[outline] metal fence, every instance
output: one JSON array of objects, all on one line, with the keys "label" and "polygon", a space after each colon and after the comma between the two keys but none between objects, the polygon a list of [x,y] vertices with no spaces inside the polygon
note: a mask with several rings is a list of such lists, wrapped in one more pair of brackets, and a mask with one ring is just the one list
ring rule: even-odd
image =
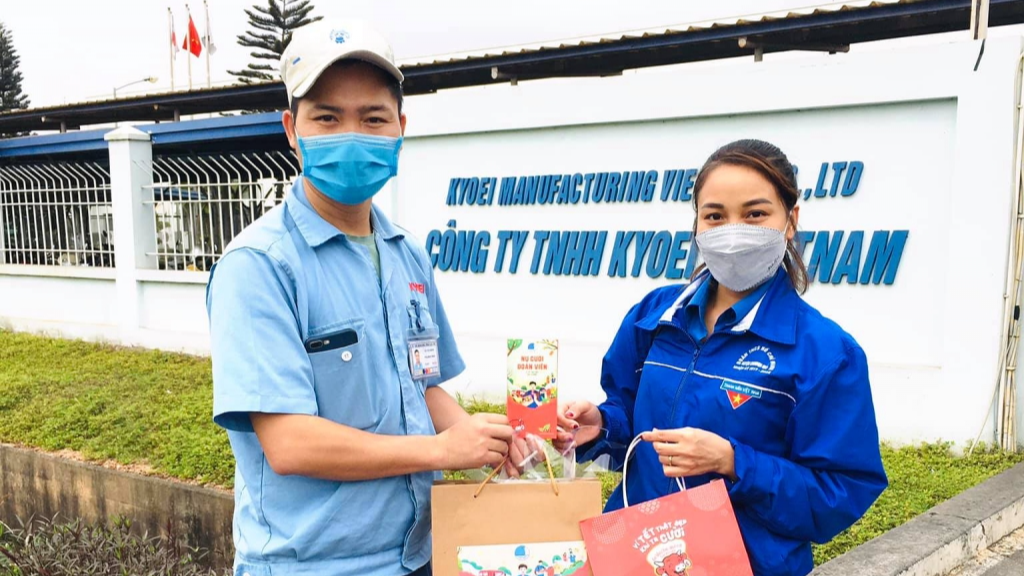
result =
[{"label": "metal fence", "polygon": [[114,267],[114,246],[110,175],[106,165],[96,162],[51,162],[0,166],[0,264],[20,264],[54,266],[81,266]]},{"label": "metal fence", "polygon": [[244,153],[156,157],[153,162],[153,182],[152,186],[156,237],[156,252],[149,254],[157,257],[159,269],[171,270],[209,270],[231,240],[247,226],[283,200],[286,192],[301,170],[293,152],[263,151]]}]

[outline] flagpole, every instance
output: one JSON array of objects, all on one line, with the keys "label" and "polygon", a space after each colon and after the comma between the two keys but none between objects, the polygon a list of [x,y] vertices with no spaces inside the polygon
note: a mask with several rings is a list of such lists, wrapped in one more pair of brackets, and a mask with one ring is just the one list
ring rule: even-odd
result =
[{"label": "flagpole", "polygon": [[174,33],[172,12],[170,7],[168,7],[168,16],[170,40],[169,60],[170,68],[171,89],[173,92],[175,88],[174,67],[174,58],[176,46],[176,39]]},{"label": "flagpole", "polygon": [[209,13],[207,0],[204,0],[204,6],[206,22],[205,21],[206,29],[206,57],[207,79],[207,87],[212,88],[210,57],[211,53],[210,46],[211,48],[210,32]]},{"label": "flagpole", "polygon": [[188,62],[188,75],[189,91],[192,91],[193,87],[192,80],[191,53],[191,46],[192,40],[191,36],[192,24],[190,9],[188,4],[186,4],[186,10],[189,17],[189,26],[186,32],[188,51],[186,58]]}]

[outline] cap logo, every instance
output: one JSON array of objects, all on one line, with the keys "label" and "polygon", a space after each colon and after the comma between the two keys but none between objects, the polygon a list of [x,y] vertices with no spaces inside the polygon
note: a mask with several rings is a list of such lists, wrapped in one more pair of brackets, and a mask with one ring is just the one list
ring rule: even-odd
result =
[{"label": "cap logo", "polygon": [[331,30],[331,40],[338,44],[342,44],[346,42],[349,38],[349,34],[343,30]]}]

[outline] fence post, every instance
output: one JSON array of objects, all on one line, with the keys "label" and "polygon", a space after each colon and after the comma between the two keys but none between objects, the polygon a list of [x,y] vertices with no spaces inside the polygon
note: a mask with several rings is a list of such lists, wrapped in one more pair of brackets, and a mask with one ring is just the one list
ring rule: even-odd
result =
[{"label": "fence post", "polygon": [[137,343],[137,335],[140,325],[141,297],[138,282],[138,269],[157,269],[155,222],[152,190],[146,187],[152,184],[152,143],[149,135],[129,126],[116,129],[105,135],[109,152],[113,219],[115,267],[119,333],[122,343],[128,345]]},{"label": "fence post", "polygon": [[7,264],[6,258],[7,248],[6,250],[7,234],[7,227],[4,219],[6,210],[4,202],[4,193],[6,190],[6,182],[0,174],[0,266]]}]

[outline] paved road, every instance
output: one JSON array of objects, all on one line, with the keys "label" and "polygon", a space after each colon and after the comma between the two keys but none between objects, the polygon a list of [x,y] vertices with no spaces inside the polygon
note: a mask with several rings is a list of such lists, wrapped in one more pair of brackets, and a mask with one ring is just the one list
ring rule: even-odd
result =
[{"label": "paved road", "polygon": [[947,576],[1024,576],[1024,527],[1007,536],[974,558],[948,574]]}]

